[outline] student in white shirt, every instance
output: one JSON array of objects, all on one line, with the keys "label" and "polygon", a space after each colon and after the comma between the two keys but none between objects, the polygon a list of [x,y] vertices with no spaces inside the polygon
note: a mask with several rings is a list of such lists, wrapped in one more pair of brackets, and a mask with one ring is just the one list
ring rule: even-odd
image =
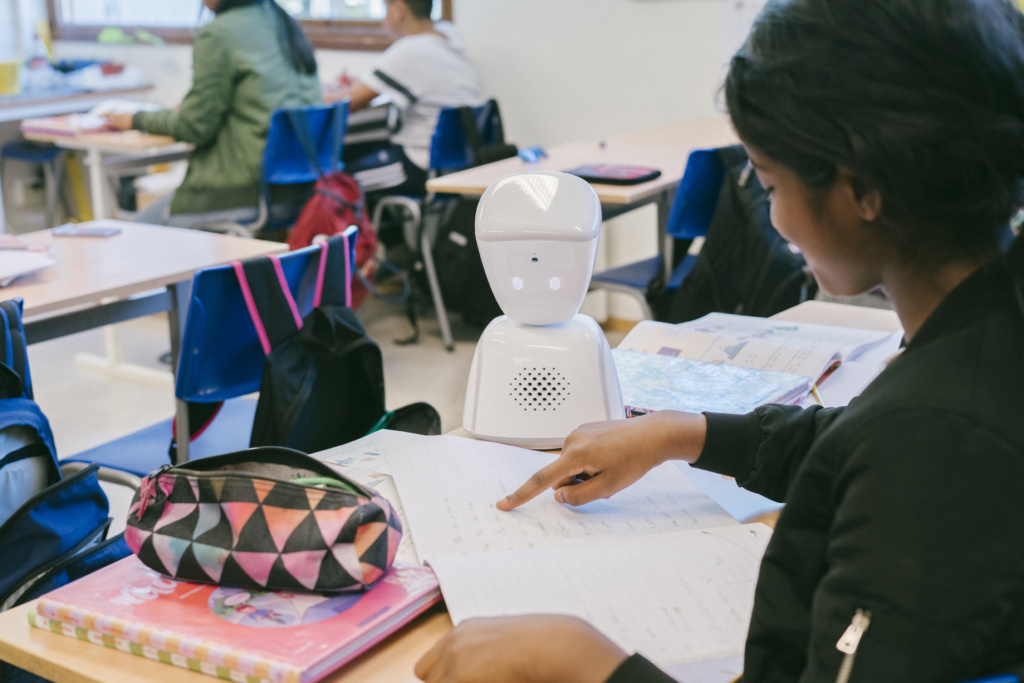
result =
[{"label": "student in white shirt", "polygon": [[363,184],[370,199],[386,194],[424,195],[429,161],[430,143],[441,108],[478,105],[482,101],[477,75],[465,52],[465,41],[451,22],[434,22],[431,18],[433,0],[386,0],[387,12],[382,24],[399,38],[383,54],[371,75],[347,92],[352,111],[366,107],[377,95],[385,94],[401,113],[401,126],[392,136],[390,146],[350,163],[347,171]]}]

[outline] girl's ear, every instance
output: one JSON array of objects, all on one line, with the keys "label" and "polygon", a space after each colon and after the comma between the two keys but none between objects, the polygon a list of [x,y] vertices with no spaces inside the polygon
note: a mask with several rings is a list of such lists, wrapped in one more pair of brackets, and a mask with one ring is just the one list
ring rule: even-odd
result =
[{"label": "girl's ear", "polygon": [[883,204],[882,195],[875,186],[849,169],[840,167],[838,174],[838,180],[845,189],[849,198],[855,206],[860,219],[866,222],[873,222],[878,219],[882,211]]}]

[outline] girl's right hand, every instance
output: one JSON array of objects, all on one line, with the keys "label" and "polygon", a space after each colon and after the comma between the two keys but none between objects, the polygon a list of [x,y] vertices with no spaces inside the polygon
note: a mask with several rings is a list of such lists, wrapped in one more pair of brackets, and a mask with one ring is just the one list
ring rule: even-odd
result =
[{"label": "girl's right hand", "polygon": [[575,506],[608,497],[632,484],[654,467],[670,459],[680,459],[692,463],[696,461],[703,448],[707,425],[704,415],[669,411],[662,411],[635,418],[584,424],[567,437],[559,458],[536,473],[516,491],[497,503],[499,510],[511,510],[528,501],[548,488],[554,488],[556,501]]}]

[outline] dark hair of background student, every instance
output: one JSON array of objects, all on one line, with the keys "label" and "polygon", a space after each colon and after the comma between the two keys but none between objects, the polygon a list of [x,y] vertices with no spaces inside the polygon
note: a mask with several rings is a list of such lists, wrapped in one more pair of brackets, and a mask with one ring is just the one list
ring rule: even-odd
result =
[{"label": "dark hair of background student", "polygon": [[[270,0],[269,4],[274,8],[280,20],[278,28],[279,41],[284,52],[290,59],[296,71],[302,74],[314,74],[318,71],[312,46],[298,22],[275,0]],[[220,0],[215,11],[218,14],[237,8],[265,1],[266,0]]]},{"label": "dark hair of background student", "polygon": [[[419,19],[427,19],[431,17],[433,6],[433,0],[403,0],[413,15]],[[395,0],[388,0],[389,2],[393,2]]]},{"label": "dark hair of background student", "polygon": [[771,0],[742,48],[733,59],[725,85],[726,102],[735,128],[744,142],[796,173],[810,188],[827,189],[842,166],[873,185],[882,195],[883,207],[879,225],[908,258],[928,258],[938,262],[967,255],[991,257],[1008,239],[1007,221],[1021,205],[1024,170],[1024,16],[1006,0],[956,0],[863,2],[859,0]]}]

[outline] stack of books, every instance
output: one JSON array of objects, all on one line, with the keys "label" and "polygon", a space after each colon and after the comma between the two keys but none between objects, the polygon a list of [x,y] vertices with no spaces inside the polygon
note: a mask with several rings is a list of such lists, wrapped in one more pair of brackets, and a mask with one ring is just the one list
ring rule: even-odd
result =
[{"label": "stack of books", "polygon": [[370,590],[329,595],[262,591],[174,581],[144,566],[134,554],[41,597],[28,619],[33,626],[236,682],[311,683],[321,679],[377,643],[441,599],[437,579],[430,569],[419,566],[395,564]]}]

